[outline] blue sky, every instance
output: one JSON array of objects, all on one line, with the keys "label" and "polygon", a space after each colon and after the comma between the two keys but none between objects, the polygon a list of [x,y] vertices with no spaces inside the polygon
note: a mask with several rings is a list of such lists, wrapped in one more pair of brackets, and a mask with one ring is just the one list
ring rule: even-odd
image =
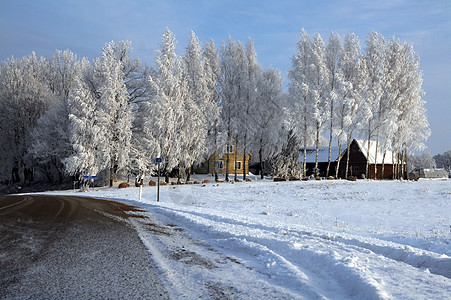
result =
[{"label": "blue sky", "polygon": [[342,35],[353,31],[362,40],[362,49],[367,35],[373,29],[388,37],[394,36],[412,43],[420,58],[424,79],[423,87],[426,93],[428,116],[432,132],[427,144],[432,154],[442,153],[451,149],[451,49],[451,0],[411,1],[407,0],[359,1],[344,0],[340,1],[271,1],[199,0],[193,1],[159,0],[121,1],[115,0],[91,1],[75,0],[42,0],[38,1],[12,0],[2,0],[0,6],[0,61],[12,56],[20,58],[34,51],[40,56],[49,57],[58,49],[69,49],[81,57],[92,59],[99,56],[105,43],[110,41],[131,40],[135,55],[148,64],[153,64],[154,52],[159,46],[161,36],[167,26],[174,33],[178,42],[178,53],[182,54],[187,43],[190,30],[194,30],[203,43],[212,38],[218,47],[231,35],[233,39],[245,42],[250,36],[254,41],[258,57],[263,66],[280,69],[285,80],[302,26],[311,34],[319,32],[326,42],[331,31],[335,31]]}]

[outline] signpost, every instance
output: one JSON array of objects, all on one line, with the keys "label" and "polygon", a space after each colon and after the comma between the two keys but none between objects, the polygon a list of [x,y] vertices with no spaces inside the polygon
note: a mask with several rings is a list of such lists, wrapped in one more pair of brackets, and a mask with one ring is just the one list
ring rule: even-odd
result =
[{"label": "signpost", "polygon": [[158,165],[158,171],[157,188],[157,202],[159,202],[159,195],[160,179],[160,163],[162,162],[162,158],[161,157],[157,157],[159,158],[156,158],[156,162]]},{"label": "signpost", "polygon": [[[89,189],[90,184],[94,182],[94,180],[98,178],[96,175],[86,175],[82,176],[82,180],[83,179],[81,184],[80,185],[80,190],[84,191]],[[87,188],[86,186],[87,183]]]},{"label": "signpost", "polygon": [[140,181],[140,185],[139,196],[139,201],[141,201],[142,197],[143,180],[141,177]]}]

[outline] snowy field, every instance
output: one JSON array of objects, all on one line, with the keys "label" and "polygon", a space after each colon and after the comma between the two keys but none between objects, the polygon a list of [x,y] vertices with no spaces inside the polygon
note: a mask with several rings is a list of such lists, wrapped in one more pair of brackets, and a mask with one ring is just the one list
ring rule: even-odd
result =
[{"label": "snowy field", "polygon": [[173,298],[207,298],[213,293],[228,298],[337,299],[451,299],[451,180],[420,180],[419,182],[339,181],[280,182],[262,181],[197,185],[167,186],[160,188],[160,202],[156,203],[156,187],[144,186],[142,201],[138,201],[138,188],[97,188],[85,193],[73,191],[54,192],[111,199],[143,207],[144,211],[127,220],[136,228],[166,286]]}]

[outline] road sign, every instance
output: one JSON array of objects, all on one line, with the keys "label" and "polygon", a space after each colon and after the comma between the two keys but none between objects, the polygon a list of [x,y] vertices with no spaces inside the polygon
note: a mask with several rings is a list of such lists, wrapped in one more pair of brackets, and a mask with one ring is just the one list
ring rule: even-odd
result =
[{"label": "road sign", "polygon": [[160,157],[158,158],[156,158],[156,163],[161,163],[162,162],[162,158]]},{"label": "road sign", "polygon": [[96,179],[99,177],[95,176],[83,176],[83,179]]}]

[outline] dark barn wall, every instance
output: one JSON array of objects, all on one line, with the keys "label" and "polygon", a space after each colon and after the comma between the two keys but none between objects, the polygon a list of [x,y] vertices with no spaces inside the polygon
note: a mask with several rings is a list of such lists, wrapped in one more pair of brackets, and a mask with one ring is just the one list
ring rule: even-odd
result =
[{"label": "dark barn wall", "polygon": [[[353,141],[350,146],[351,151],[350,151],[348,176],[355,176],[358,178],[362,178],[362,175],[366,175],[366,166],[367,162],[366,158],[355,141]],[[347,151],[350,149],[347,149],[343,154],[340,164],[339,177],[341,178],[345,178],[346,167],[347,157]]]}]

